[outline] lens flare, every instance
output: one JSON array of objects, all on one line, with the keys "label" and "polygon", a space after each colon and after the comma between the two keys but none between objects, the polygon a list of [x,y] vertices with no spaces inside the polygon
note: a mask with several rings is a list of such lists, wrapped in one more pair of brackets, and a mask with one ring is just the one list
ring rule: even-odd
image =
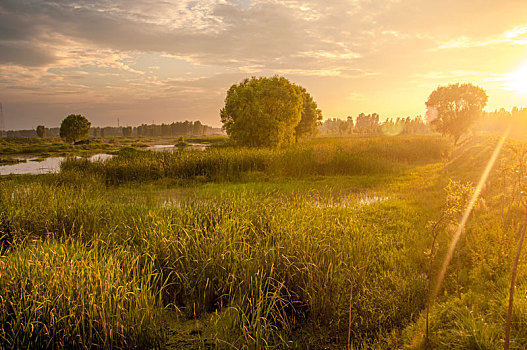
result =
[{"label": "lens flare", "polygon": [[438,117],[438,111],[436,107],[430,106],[432,107],[427,107],[425,118],[428,123],[430,123],[437,119]]},{"label": "lens flare", "polygon": [[494,164],[503,146],[506,139],[510,132],[511,128],[510,125],[498,143],[484,171],[476,188],[466,209],[454,235],[446,256],[440,271],[434,288],[430,296],[429,303],[429,308],[433,305],[445,276],[447,270],[458,242],[464,230],[465,226],[483,187]]}]

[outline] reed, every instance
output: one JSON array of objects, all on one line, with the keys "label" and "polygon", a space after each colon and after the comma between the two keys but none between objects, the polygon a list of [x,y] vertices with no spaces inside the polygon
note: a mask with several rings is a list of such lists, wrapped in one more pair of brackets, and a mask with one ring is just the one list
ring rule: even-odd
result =
[{"label": "reed", "polygon": [[123,250],[106,252],[96,247],[89,248],[77,242],[68,240],[63,242],[55,241],[36,242],[12,251],[0,260],[0,325],[0,343],[3,348],[30,348],[34,349],[55,348],[108,348],[154,347],[162,343],[160,304],[154,288],[158,278],[151,264]]},{"label": "reed", "polygon": [[[22,265],[30,252],[53,249],[55,243],[40,243],[41,239],[52,242],[54,238],[67,237],[75,241],[59,258],[67,262],[76,259],[66,253],[87,250],[86,269],[97,269],[110,261],[108,255],[89,255],[102,250],[115,257],[110,268],[123,270],[128,261],[149,261],[148,271],[137,275],[157,275],[159,279],[151,279],[148,291],[165,305],[179,310],[186,317],[196,317],[209,313],[217,313],[217,339],[226,339],[236,345],[251,344],[257,348],[272,344],[286,344],[299,326],[307,323],[319,328],[328,327],[339,342],[347,341],[349,302],[347,295],[350,276],[356,275],[357,291],[350,307],[357,316],[354,326],[353,342],[373,339],[385,330],[403,326],[423,306],[425,285],[420,276],[419,267],[407,261],[408,246],[403,241],[419,232],[413,228],[410,234],[407,226],[398,231],[396,223],[416,216],[414,210],[399,202],[373,204],[359,211],[361,195],[347,194],[346,205],[334,207],[335,201],[303,193],[284,193],[240,188],[205,199],[188,198],[167,204],[148,197],[131,199],[143,192],[129,188],[105,188],[97,178],[80,180],[72,188],[62,177],[50,178],[49,183],[22,183],[7,180],[1,190],[0,202],[6,215],[2,227],[16,237],[6,256]],[[30,266],[20,265],[20,269],[27,269],[24,281],[53,279],[51,288],[58,294],[57,288],[82,271],[66,266],[54,268],[53,261],[43,265],[38,275],[32,276]],[[19,297],[15,292],[15,285],[8,285],[6,292],[12,302]],[[99,288],[97,284],[87,284],[85,290],[88,295]],[[136,260],[124,254],[114,252],[133,251]],[[53,271],[71,270],[72,276],[63,271],[55,276]],[[108,341],[101,338],[96,343],[106,345]],[[134,327],[139,329],[144,326],[138,322]],[[58,336],[48,341],[58,342]],[[373,222],[384,222],[381,227]],[[115,284],[126,282],[118,279]],[[389,234],[383,231],[391,227]]]},{"label": "reed", "polygon": [[[418,347],[419,331],[424,328],[428,284],[440,267],[426,256],[433,240],[433,256],[443,257],[452,235],[448,224],[438,224],[433,238],[427,232],[427,222],[437,219],[445,208],[445,189],[449,176],[463,184],[472,180],[493,142],[477,139],[445,158],[451,151],[444,139],[430,136],[341,140],[321,139],[282,150],[218,148],[200,152],[152,153],[126,149],[106,164],[70,159],[59,175],[10,177],[0,179],[0,232],[3,256],[0,261],[2,347],[154,347],[162,344],[166,331],[160,322],[167,313],[180,320],[208,320],[198,345],[240,348],[292,347],[303,348],[345,347],[358,348],[385,348]],[[456,262],[449,269],[435,306],[430,310],[430,345],[439,348],[496,348],[501,342],[512,252],[518,238],[514,235],[523,217],[514,186],[508,181],[513,174],[496,170],[492,172],[457,249]],[[526,347],[527,299],[515,298],[511,330],[512,347]],[[526,289],[525,260],[519,259],[517,291]],[[94,308],[82,302],[94,297]]]},{"label": "reed", "polygon": [[107,184],[117,184],[133,181],[145,181],[162,178],[187,179],[202,178],[209,181],[239,181],[247,172],[259,172],[272,176],[281,176],[298,177],[316,175],[348,175],[394,173],[399,173],[412,165],[441,160],[449,150],[449,144],[442,138],[429,136],[417,137],[383,137],[371,139],[322,139],[307,143],[301,143],[289,149],[277,150],[270,149],[222,148],[211,148],[205,151],[142,152],[131,149],[124,149],[115,157],[105,162],[90,162],[86,160],[70,159],[62,163],[61,170],[104,175]]}]

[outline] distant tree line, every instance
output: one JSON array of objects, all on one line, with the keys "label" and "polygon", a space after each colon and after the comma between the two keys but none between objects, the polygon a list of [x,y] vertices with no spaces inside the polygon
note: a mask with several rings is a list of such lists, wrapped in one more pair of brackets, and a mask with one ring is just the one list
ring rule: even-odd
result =
[{"label": "distant tree line", "polygon": [[[425,122],[421,116],[401,118],[389,118],[383,121],[379,121],[379,115],[375,113],[366,115],[361,112],[355,119],[349,116],[345,119],[332,118],[325,120],[319,128],[320,134],[331,135],[345,135],[360,134],[379,135],[383,134],[387,135],[406,134],[424,134],[438,131],[429,123]],[[510,111],[503,108],[490,112],[483,112],[481,116],[476,123],[473,129],[478,132],[502,134],[510,125],[512,137],[527,137],[527,108],[523,108],[513,107]]]},{"label": "distant tree line", "polygon": [[389,118],[381,122],[380,117],[377,113],[369,114],[360,113],[354,120],[350,115],[345,120],[334,118],[324,121],[319,128],[320,134],[333,135],[349,135],[356,134],[379,135],[384,134],[388,135],[407,134],[425,134],[431,132],[429,125],[425,123],[421,116],[401,118]]},{"label": "distant tree line", "polygon": [[182,122],[174,122],[170,124],[163,124],[159,125],[153,124],[148,125],[144,124],[134,128],[128,127],[127,133],[132,135],[145,136],[180,136],[205,135],[224,134],[221,128],[216,128],[202,124],[200,121],[186,121]]},{"label": "distant tree line", "polygon": [[525,138],[527,135],[527,108],[523,108],[513,107],[509,112],[503,108],[490,112],[484,112],[483,117],[479,122],[477,126],[477,129],[483,132],[494,133],[503,133],[510,125],[511,131],[511,136]]},{"label": "distant tree line", "polygon": [[138,136],[159,137],[163,136],[167,137],[190,136],[205,136],[225,133],[220,128],[216,128],[203,124],[199,121],[185,121],[183,122],[174,122],[170,124],[142,124],[136,127],[129,126],[123,127],[108,127],[100,128],[96,127],[91,129],[91,136],[99,137],[112,136],[123,136],[127,137],[134,136]]},{"label": "distant tree line", "polygon": [[[206,136],[219,134],[223,135],[224,133],[220,128],[216,128],[203,124],[199,121],[185,121],[183,122],[174,122],[170,124],[145,124],[135,127],[129,126],[121,127],[91,127],[89,132],[91,137],[125,136],[125,137],[138,136],[158,137],[159,136],[175,137],[182,136]],[[4,132],[4,136],[11,138],[16,137],[60,137],[60,128],[47,128],[40,124],[36,129],[24,130],[9,130]]]},{"label": "distant tree line", "polygon": [[321,127],[321,132],[328,134],[350,134],[354,133],[371,135],[380,134],[390,135],[407,134],[422,134],[432,132],[440,132],[451,137],[456,145],[460,137],[468,131],[484,115],[482,111],[489,99],[484,89],[469,83],[462,84],[457,83],[438,87],[431,93],[425,104],[427,108],[426,121],[420,116],[413,118],[388,118],[381,123],[379,115],[375,113],[367,115],[363,113],[359,114],[354,123],[352,117],[348,117],[347,120],[333,119],[325,121]]}]

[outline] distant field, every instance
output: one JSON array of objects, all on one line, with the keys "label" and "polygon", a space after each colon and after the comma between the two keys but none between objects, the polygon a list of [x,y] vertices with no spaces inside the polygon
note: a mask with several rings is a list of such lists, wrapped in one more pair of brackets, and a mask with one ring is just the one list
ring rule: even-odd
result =
[{"label": "distant field", "polygon": [[[146,147],[156,144],[170,144],[174,145],[178,143],[178,138],[160,137],[91,137],[87,143],[75,145],[70,143],[66,143],[62,139],[49,137],[42,138],[32,137],[19,137],[17,138],[0,138],[0,164],[7,164],[9,159],[22,155],[31,155],[43,158],[53,156],[88,156],[93,154],[119,150],[122,147],[132,147],[140,149]],[[190,143],[217,144],[225,142],[228,138],[220,136],[211,136],[207,137],[190,137],[185,140]]]},{"label": "distant field", "polygon": [[[498,140],[490,136],[474,137],[456,149],[445,137],[429,136],[317,139],[282,150],[213,147],[204,151],[148,152],[125,147],[107,162],[66,161],[59,174],[32,176],[6,176],[0,178],[0,229],[2,256],[0,263],[0,347],[5,348],[132,348],[253,348],[344,349],[350,344],[353,348],[502,348],[511,264],[523,218],[515,164],[524,144],[508,142],[484,189],[456,252],[435,306],[431,309],[428,344],[424,340],[426,307],[430,289],[452,237],[452,231]],[[527,261],[521,258],[512,331],[513,347],[527,348]],[[217,142],[200,139],[196,143]]]}]

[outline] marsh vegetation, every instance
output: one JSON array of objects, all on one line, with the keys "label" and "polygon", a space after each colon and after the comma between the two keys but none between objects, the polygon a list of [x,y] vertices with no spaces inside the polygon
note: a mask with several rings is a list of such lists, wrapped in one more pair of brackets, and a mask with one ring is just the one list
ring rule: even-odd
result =
[{"label": "marsh vegetation", "polygon": [[[86,347],[121,348],[139,347],[198,348],[346,348],[395,348],[429,346],[437,348],[498,348],[502,346],[510,265],[522,220],[515,163],[524,145],[509,143],[489,179],[459,245],[438,298],[429,315],[430,331],[425,341],[425,312],[430,288],[451,239],[452,227],[496,144],[497,137],[476,137],[455,149],[450,140],[437,136],[403,136],[347,139],[318,139],[281,150],[230,148],[213,148],[202,151],[153,152],[124,149],[105,162],[89,162],[81,159],[64,161],[60,173],[35,176],[5,176],[0,179],[0,223],[2,257],[0,261],[0,337],[3,347],[29,348]],[[526,347],[525,261],[520,261],[511,335],[513,349]]]}]

